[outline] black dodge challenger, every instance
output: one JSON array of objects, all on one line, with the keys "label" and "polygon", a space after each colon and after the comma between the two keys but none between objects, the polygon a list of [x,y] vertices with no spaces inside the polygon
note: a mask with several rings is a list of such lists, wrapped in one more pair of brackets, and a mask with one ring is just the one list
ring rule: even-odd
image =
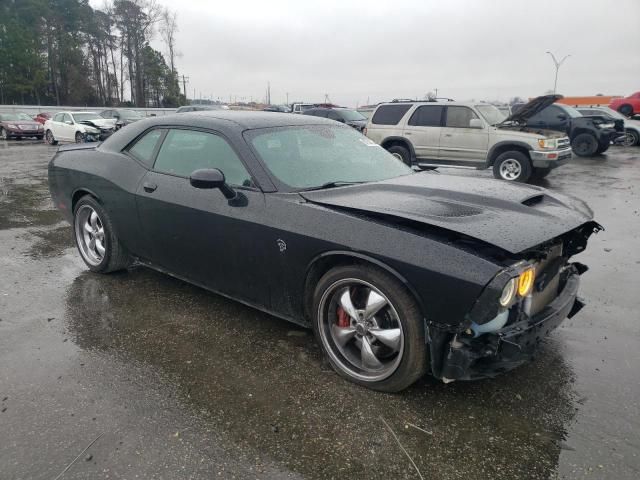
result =
[{"label": "black dodge challenger", "polygon": [[312,327],[334,370],[349,380],[381,391],[400,391],[427,372],[445,382],[490,377],[528,361],[543,337],[583,306],[577,297],[579,277],[587,268],[568,259],[585,249],[588,237],[601,228],[584,202],[532,186],[414,171],[351,128],[319,117],[258,112],[208,111],[141,120],[121,130],[99,145],[85,144],[61,147],[48,166],[52,200],[73,225],[77,247],[90,270],[103,273],[124,269],[135,261],[299,324]]}]

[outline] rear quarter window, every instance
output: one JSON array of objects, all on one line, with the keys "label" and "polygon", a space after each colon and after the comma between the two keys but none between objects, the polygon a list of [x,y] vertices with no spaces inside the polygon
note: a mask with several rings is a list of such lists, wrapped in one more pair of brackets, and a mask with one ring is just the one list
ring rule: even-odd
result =
[{"label": "rear quarter window", "polygon": [[150,168],[152,167],[154,158],[153,158],[156,147],[163,131],[158,128],[147,133],[137,140],[135,144],[128,149],[129,154],[130,154]]},{"label": "rear quarter window", "polygon": [[373,124],[382,125],[397,125],[405,114],[412,106],[411,104],[395,104],[393,105],[384,105],[379,107],[376,111],[371,121]]}]

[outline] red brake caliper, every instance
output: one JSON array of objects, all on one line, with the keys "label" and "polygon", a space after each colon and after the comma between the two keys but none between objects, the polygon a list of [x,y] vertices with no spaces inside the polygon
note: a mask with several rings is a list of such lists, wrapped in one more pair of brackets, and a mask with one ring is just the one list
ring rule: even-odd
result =
[{"label": "red brake caliper", "polygon": [[348,315],[344,310],[342,307],[338,306],[337,311],[337,326],[341,328],[345,328],[350,326],[350,320]]}]

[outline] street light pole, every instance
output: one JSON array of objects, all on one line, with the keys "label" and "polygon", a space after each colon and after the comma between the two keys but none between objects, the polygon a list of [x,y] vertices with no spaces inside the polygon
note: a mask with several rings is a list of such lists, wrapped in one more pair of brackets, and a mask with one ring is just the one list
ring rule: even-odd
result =
[{"label": "street light pole", "polygon": [[555,74],[554,86],[553,93],[556,94],[558,73],[560,67],[568,57],[572,56],[569,54],[565,56],[559,61],[558,61],[553,53],[549,51],[545,52],[551,56],[554,63],[556,69]]}]

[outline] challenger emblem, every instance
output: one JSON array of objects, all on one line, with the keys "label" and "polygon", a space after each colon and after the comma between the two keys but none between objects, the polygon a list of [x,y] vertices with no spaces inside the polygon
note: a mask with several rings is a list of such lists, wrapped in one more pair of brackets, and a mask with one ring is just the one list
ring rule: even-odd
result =
[{"label": "challenger emblem", "polygon": [[284,240],[280,239],[277,239],[277,244],[281,253],[285,251],[287,247],[287,246]]}]

